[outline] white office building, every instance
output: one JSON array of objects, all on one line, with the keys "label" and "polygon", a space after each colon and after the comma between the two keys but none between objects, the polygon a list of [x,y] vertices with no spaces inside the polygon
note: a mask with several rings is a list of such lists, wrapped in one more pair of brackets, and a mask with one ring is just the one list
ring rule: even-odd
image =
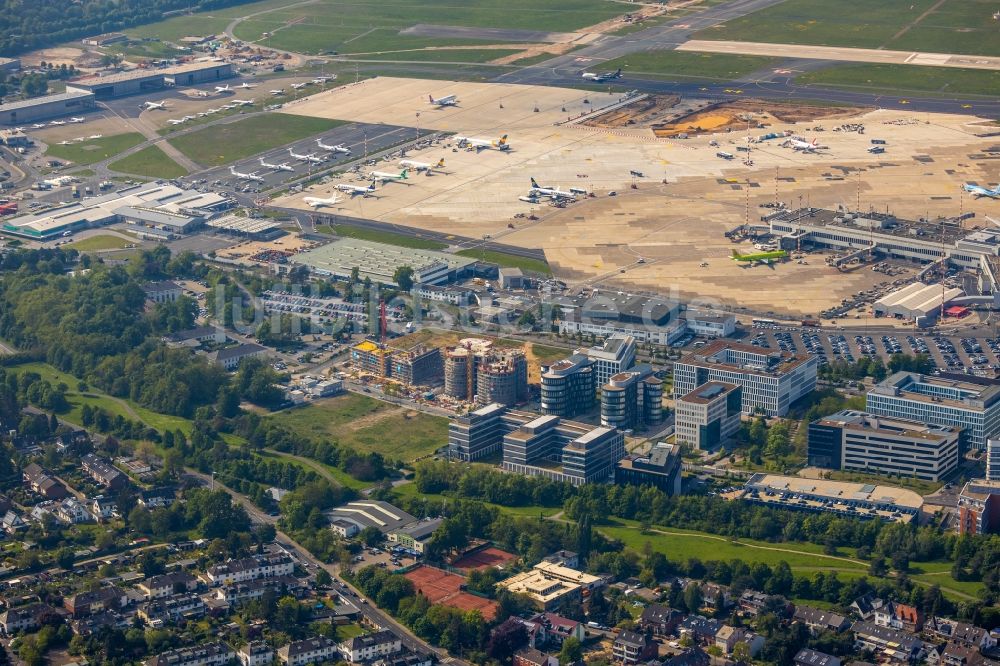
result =
[{"label": "white office building", "polygon": [[867,411],[877,415],[912,420],[928,424],[957,427],[962,430],[961,440],[963,444],[981,450],[986,448],[987,439],[1000,433],[1000,381],[972,376],[943,374],[936,377],[909,372],[897,372],[871,389],[867,396]]},{"label": "white office building", "polygon": [[675,414],[675,430],[677,443],[688,445],[695,449],[704,450],[712,450],[729,440],[739,429],[741,421],[742,388],[735,384],[713,381],[702,385],[677,400]]},{"label": "white office building", "polygon": [[579,349],[577,353],[585,353],[593,365],[596,376],[596,385],[598,389],[608,382],[611,377],[631,368],[635,364],[636,350],[636,341],[633,336],[622,333],[613,333],[602,343],[594,346],[583,352]]},{"label": "white office building", "polygon": [[711,381],[737,385],[742,388],[742,412],[749,414],[757,412],[770,416],[784,416],[793,402],[812,391],[816,384],[817,359],[812,354],[779,352],[717,339],[702,348],[683,357],[674,365],[674,398],[679,400],[699,387]]}]

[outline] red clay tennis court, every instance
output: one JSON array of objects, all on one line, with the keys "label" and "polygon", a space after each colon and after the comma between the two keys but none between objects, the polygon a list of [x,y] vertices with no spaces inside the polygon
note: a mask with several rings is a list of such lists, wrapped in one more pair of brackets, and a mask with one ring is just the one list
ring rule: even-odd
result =
[{"label": "red clay tennis court", "polygon": [[502,568],[507,564],[515,560],[516,555],[491,546],[466,554],[457,560],[452,564],[455,568],[467,571],[483,569],[490,567],[495,567]]},{"label": "red clay tennis court", "polygon": [[464,577],[436,568],[422,565],[404,574],[414,585],[416,591],[424,595],[434,604],[440,604],[463,610],[479,610],[485,619],[491,620],[495,617],[497,606],[495,602],[461,591],[460,587],[465,581]]}]

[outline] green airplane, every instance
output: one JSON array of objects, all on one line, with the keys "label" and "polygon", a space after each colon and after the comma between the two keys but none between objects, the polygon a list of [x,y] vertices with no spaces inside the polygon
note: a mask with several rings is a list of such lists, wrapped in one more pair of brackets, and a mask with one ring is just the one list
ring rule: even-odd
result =
[{"label": "green airplane", "polygon": [[735,250],[732,250],[732,259],[739,262],[755,262],[753,261],[767,262],[787,258],[788,253],[782,250],[749,254],[742,254]]}]

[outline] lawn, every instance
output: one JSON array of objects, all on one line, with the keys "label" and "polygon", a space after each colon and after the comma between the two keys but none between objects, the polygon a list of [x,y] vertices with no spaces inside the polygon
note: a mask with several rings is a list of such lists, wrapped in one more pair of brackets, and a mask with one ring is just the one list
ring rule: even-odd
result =
[{"label": "lawn", "polygon": [[388,458],[407,462],[429,454],[447,443],[448,419],[416,412],[366,396],[355,394],[346,394],[330,399],[317,401],[307,406],[291,409],[269,417],[301,435],[313,439],[329,439],[361,451],[371,451],[380,453]]},{"label": "lawn", "polygon": [[531,344],[531,353],[539,363],[544,364],[551,363],[567,357],[572,351],[567,348],[554,347],[537,344]]},{"label": "lawn", "polygon": [[[509,507],[487,502],[482,502],[488,506],[493,507],[508,515],[526,517],[551,517],[562,511],[560,507],[546,507],[538,505],[533,505],[517,507]],[[399,499],[417,497],[431,501],[440,501],[450,499],[446,494],[432,494],[419,492],[415,483],[404,483],[393,488],[394,495]]]},{"label": "lawn", "polygon": [[308,469],[323,474],[324,471],[332,477],[337,484],[360,491],[371,486],[371,482],[359,480],[351,476],[339,468],[313,460],[294,457],[290,454],[268,449],[258,454],[264,457],[280,459],[304,469]]},{"label": "lawn", "polygon": [[390,60],[428,62],[482,63],[513,54],[521,51],[521,49],[494,49],[465,48],[461,49],[439,49],[384,51],[375,53],[360,55],[358,57],[365,60]]},{"label": "lawn", "polygon": [[796,83],[851,88],[869,88],[881,91],[892,90],[899,92],[928,92],[952,95],[961,94],[995,96],[1000,89],[1000,71],[930,67],[920,67],[908,65],[851,64],[834,66],[827,68],[803,73],[796,77]]},{"label": "lawn", "polygon": [[[173,17],[156,23],[131,28],[125,31],[128,36],[134,39],[151,38],[167,41],[176,41],[187,36],[203,36],[222,33],[229,22],[229,18],[220,17],[218,12],[207,12],[199,14]],[[234,8],[244,10],[249,13],[256,4]]]},{"label": "lawn", "polygon": [[335,233],[340,236],[393,245],[414,249],[439,251],[449,247],[445,243],[394,232],[349,225],[338,224],[331,227],[327,225],[317,228],[324,233]]},{"label": "lawn", "polygon": [[679,76],[697,79],[709,79],[729,81],[746,75],[758,70],[775,67],[782,59],[760,56],[751,56],[662,50],[637,53],[601,63],[596,69],[603,71],[612,71],[621,68],[625,74],[632,76],[636,75],[651,78],[671,78]]},{"label": "lawn", "polygon": [[166,154],[161,148],[155,145],[151,145],[122,159],[108,164],[109,169],[122,173],[131,174],[160,179],[174,179],[187,175],[187,171]]},{"label": "lawn", "polygon": [[50,144],[46,152],[47,156],[72,162],[77,165],[88,165],[108,159],[132,147],[142,143],[145,139],[141,134],[132,132],[108,136],[83,142],[64,145]]},{"label": "lawn", "polygon": [[117,236],[103,234],[89,237],[69,244],[65,247],[84,252],[90,251],[111,250],[124,249],[134,242]]},{"label": "lawn", "polygon": [[328,130],[345,123],[338,121],[276,113],[268,113],[196,131],[170,140],[171,144],[191,159],[205,166],[221,166]]},{"label": "lawn", "polygon": [[699,32],[694,37],[698,39],[709,39],[905,50],[914,50],[982,55],[1000,55],[1000,40],[996,39],[995,23],[991,17],[996,10],[995,2],[986,0],[946,0],[933,11],[924,16],[925,12],[936,4],[936,0],[842,0],[833,4],[822,0],[787,0],[757,12]]},{"label": "lawn", "polygon": [[457,255],[471,258],[508,267],[516,268],[535,273],[546,275],[551,275],[551,270],[547,262],[527,257],[520,256],[498,251],[477,249],[460,250]]}]

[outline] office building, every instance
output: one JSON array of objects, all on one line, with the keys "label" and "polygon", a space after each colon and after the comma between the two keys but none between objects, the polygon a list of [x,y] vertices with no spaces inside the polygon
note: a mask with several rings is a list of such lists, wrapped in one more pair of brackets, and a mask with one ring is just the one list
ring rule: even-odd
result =
[{"label": "office building", "polygon": [[[601,343],[590,348],[585,351],[586,356],[592,363],[594,368],[596,385],[599,390],[609,381],[611,377],[631,368],[635,364],[636,350],[636,342],[633,336],[621,333],[613,333]],[[582,353],[579,349],[576,353]]]},{"label": "office building", "polygon": [[729,499],[737,499],[789,510],[808,512],[828,512],[844,517],[862,519],[878,519],[907,523],[914,521],[920,514],[924,499],[913,491],[898,487],[805,478],[757,473],[746,482],[743,489],[724,494]]},{"label": "office building", "polygon": [[457,416],[449,422],[449,449],[450,455],[467,462],[474,461],[500,453],[504,434],[514,429],[514,425],[508,426],[504,421],[508,411],[502,404],[491,404],[462,415]]},{"label": "office building", "polygon": [[1000,381],[968,375],[953,375],[945,373],[938,376],[932,376],[909,372],[897,372],[872,388],[867,395],[867,412],[881,416],[916,421],[929,424],[961,428],[961,443],[972,448],[985,449],[987,439],[1000,431]]},{"label": "office building", "polygon": [[680,495],[682,488],[681,461],[679,447],[663,442],[655,444],[648,455],[631,454],[619,461],[615,471],[615,483],[622,485],[647,485],[655,487],[671,496]]},{"label": "office building", "polygon": [[896,475],[933,481],[938,481],[956,468],[959,461],[959,429],[951,426],[928,425],[920,422],[885,417],[854,410],[844,410],[830,416],[814,421],[808,427],[808,460],[810,465],[831,469],[840,469],[886,475]]},{"label": "office building", "polygon": [[686,330],[690,334],[713,338],[721,338],[734,334],[736,327],[736,315],[695,308],[688,308],[683,314]]},{"label": "office building", "polygon": [[675,430],[677,443],[688,445],[699,450],[713,450],[726,442],[737,433],[740,426],[743,401],[743,387],[732,383],[717,381],[709,381],[677,399],[675,406]]},{"label": "office building", "polygon": [[616,464],[624,455],[624,436],[620,431],[608,428],[593,428],[561,421],[558,416],[544,415],[527,422],[503,436],[503,469],[531,476],[542,476],[557,481],[565,481],[577,486],[587,483],[608,481],[612,477]]},{"label": "office building", "polygon": [[707,382],[714,381],[737,385],[742,388],[742,412],[747,413],[762,413],[768,416],[784,416],[792,403],[815,389],[818,362],[815,356],[805,353],[791,354],[717,339],[697,351],[685,355],[674,365],[674,397],[679,400]]},{"label": "office building", "polygon": [[648,364],[642,364],[611,376],[602,389],[600,401],[601,424],[606,427],[613,427],[622,430],[631,430],[659,426],[663,419],[662,399],[663,395],[662,381],[656,377]]},{"label": "office building", "polygon": [[541,397],[540,410],[543,414],[569,418],[588,411],[594,407],[596,387],[596,373],[595,364],[585,355],[578,353],[541,369],[540,384]]},{"label": "office building", "polygon": [[994,439],[989,439],[987,443],[986,452],[986,479],[1000,481],[1000,440]]},{"label": "office building", "polygon": [[992,534],[1000,532],[1000,481],[987,479],[978,479],[967,482],[960,493],[958,501],[959,515],[959,530],[962,535]]}]

